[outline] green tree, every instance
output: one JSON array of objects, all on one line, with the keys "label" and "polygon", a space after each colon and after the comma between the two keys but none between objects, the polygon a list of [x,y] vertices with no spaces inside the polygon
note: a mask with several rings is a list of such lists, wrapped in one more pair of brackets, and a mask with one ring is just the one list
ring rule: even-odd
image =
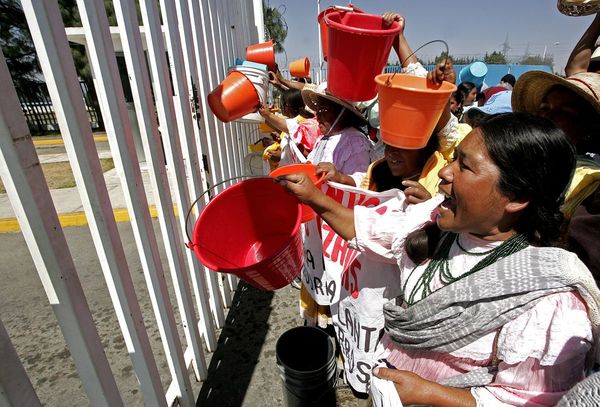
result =
[{"label": "green tree", "polygon": [[529,56],[525,56],[519,61],[521,64],[528,65],[546,65],[552,67],[553,65],[553,56],[548,56],[544,57],[540,55],[527,55]]},{"label": "green tree", "polygon": [[471,57],[456,57],[454,60],[454,64],[457,65],[467,65],[475,61],[475,58]]},{"label": "green tree", "polygon": [[507,63],[505,55],[502,52],[494,51],[490,54],[486,53],[484,58],[484,62],[487,64],[505,64]]},{"label": "green tree", "polygon": [[0,0],[0,45],[13,80],[16,89],[19,94],[23,94],[35,84],[42,83],[43,78],[31,36],[27,24],[24,13],[18,0]]},{"label": "green tree", "polygon": [[275,43],[274,49],[276,53],[284,51],[283,44],[287,36],[288,29],[282,14],[279,9],[268,6],[263,0],[263,10],[265,30],[266,37]]}]

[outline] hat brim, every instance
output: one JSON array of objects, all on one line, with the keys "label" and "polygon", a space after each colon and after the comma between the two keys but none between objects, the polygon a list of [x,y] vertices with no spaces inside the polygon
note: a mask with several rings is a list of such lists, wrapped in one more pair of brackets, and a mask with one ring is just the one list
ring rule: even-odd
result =
[{"label": "hat brim", "polygon": [[530,71],[520,76],[513,89],[512,98],[513,111],[525,112],[535,114],[539,109],[539,107],[544,97],[553,86],[559,85],[571,90],[584,99],[591,105],[599,116],[600,114],[600,104],[596,99],[568,80],[553,74],[541,71]]},{"label": "hat brim", "polygon": [[358,117],[363,125],[367,125],[367,120],[361,112],[355,107],[349,103],[330,94],[326,92],[324,93],[316,92],[312,90],[308,89],[303,89],[301,92],[303,100],[306,106],[315,112],[318,110],[319,98],[326,99],[339,105],[343,107]]}]

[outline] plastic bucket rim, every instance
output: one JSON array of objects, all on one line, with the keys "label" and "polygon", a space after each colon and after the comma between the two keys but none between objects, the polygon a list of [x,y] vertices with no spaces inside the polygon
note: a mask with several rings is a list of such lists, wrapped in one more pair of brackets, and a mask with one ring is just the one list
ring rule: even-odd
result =
[{"label": "plastic bucket rim", "polygon": [[345,7],[352,7],[353,11],[349,11],[341,9],[337,9],[336,6],[330,6],[325,9],[318,14],[317,19],[318,23],[321,23],[326,15],[332,12],[350,13],[365,14],[364,11],[354,7],[354,5],[350,4],[349,5]]},{"label": "plastic bucket rim", "polygon": [[209,261],[198,251],[194,249],[200,245],[196,238],[198,234],[197,230],[200,226],[200,219],[202,214],[214,203],[216,198],[224,192],[231,189],[238,187],[246,182],[254,182],[267,179],[272,183],[272,177],[257,177],[239,182],[223,190],[209,201],[209,203],[204,206],[197,219],[192,233],[190,245],[194,252],[199,258],[200,261],[209,269],[219,272],[223,272],[231,274],[238,274],[233,272],[233,270],[242,272],[254,269],[265,264],[273,258],[279,255],[297,237],[301,223],[302,212],[301,205],[302,205],[298,200],[297,207],[297,217],[293,227],[293,231],[289,237],[274,253],[270,258],[264,259],[250,266],[243,266],[232,268],[217,267],[213,262]]},{"label": "plastic bucket rim", "polygon": [[[278,366],[283,367],[280,356],[278,351],[280,342],[283,337],[287,335],[291,335],[291,333],[296,331],[309,329],[313,332],[319,332],[326,336],[326,339],[328,343],[328,357],[331,350],[333,360],[335,361],[335,350],[329,336],[323,331],[319,330],[319,328],[307,326],[299,326],[290,329],[283,333],[278,339],[276,343],[275,349],[276,361]],[[317,373],[325,367],[329,367],[330,361],[328,360],[324,367],[309,371],[307,370],[300,371],[289,367],[290,366],[285,366],[285,371],[296,373],[300,373],[311,374]],[[337,363],[333,365],[337,368]]]},{"label": "plastic bucket rim", "polygon": [[248,66],[240,65],[236,65],[229,70],[231,71],[236,70],[242,72],[245,70],[247,70],[251,72],[256,73],[260,76],[264,76],[268,77],[268,72],[262,70],[258,68]]},{"label": "plastic bucket rim", "polygon": [[[293,164],[288,164],[281,167],[279,167],[275,169],[269,173],[269,177],[276,178],[280,175],[273,175],[274,172],[277,172],[278,169],[284,168],[295,167],[312,166],[316,171],[317,167],[315,164],[306,163],[302,163],[300,164],[297,163]],[[321,173],[323,174],[314,182],[314,185],[318,187],[322,185],[322,184],[325,180],[325,173]],[[296,171],[298,172],[293,172],[296,173],[305,173],[309,175],[306,171]],[[288,173],[284,174],[279,174],[281,175],[285,175],[292,174],[292,173]],[[316,176],[316,172],[315,170],[315,174]]]},{"label": "plastic bucket rim", "polygon": [[[420,78],[413,75],[397,73],[396,74],[390,73],[384,73],[376,76],[374,80],[378,86],[384,87],[390,89],[398,89],[409,90],[413,92],[424,93],[454,93],[457,89],[456,85],[450,82],[444,80],[438,89],[428,89],[416,88],[408,86],[392,86],[395,84],[388,84],[386,79],[393,76],[399,77],[403,77]],[[426,78],[421,78],[426,80]]]},{"label": "plastic bucket rim", "polygon": [[[399,23],[393,20],[391,27],[387,29],[383,29],[377,30],[371,29],[359,28],[352,26],[352,30],[348,28],[349,26],[332,21],[328,18],[335,13],[341,15],[340,11],[334,11],[325,15],[324,16],[324,22],[328,27],[332,27],[338,30],[358,35],[383,36],[388,36],[397,35],[401,29]],[[370,14],[364,13],[357,13],[363,16],[376,17],[382,19],[382,17],[377,15]]]}]

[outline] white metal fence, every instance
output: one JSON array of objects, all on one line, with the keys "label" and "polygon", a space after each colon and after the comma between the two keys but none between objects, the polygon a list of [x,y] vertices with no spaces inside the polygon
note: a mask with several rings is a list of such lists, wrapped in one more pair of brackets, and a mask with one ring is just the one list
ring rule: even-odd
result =
[{"label": "white metal fence", "polygon": [[[262,0],[139,0],[144,27],[139,27],[135,0],[113,0],[145,156],[158,212],[161,233],[185,341],[180,339],[159,253],[159,245],[153,229],[115,55],[103,0],[77,0],[89,56],[114,162],[120,177],[138,251],[171,376],[171,383],[165,393],[144,323],[110,202],[57,1],[21,0],[39,57],[106,283],[146,405],[172,405],[176,399],[183,406],[194,406],[199,385],[193,386],[187,370],[191,365],[198,381],[207,378],[205,350],[214,351],[217,343],[216,330],[222,326],[237,283],[234,277],[225,278],[204,268],[184,245],[186,227],[193,228],[197,210],[186,225],[185,212],[206,187],[242,174],[246,147],[256,136],[254,126],[237,123],[224,124],[215,118],[206,104],[206,95],[226,76],[226,70],[248,45],[262,41]],[[85,299],[70,252],[39,163],[4,57],[0,54],[0,172],[47,296],[64,336],[91,405],[116,406],[124,404]],[[0,405],[42,405],[0,320]],[[208,161],[208,172],[203,167],[203,156]]]}]

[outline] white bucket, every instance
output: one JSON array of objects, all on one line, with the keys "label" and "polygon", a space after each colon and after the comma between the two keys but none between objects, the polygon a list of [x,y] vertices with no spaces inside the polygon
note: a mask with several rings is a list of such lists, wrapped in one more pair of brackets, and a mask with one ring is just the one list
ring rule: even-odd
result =
[{"label": "white bucket", "polygon": [[[236,70],[241,72],[247,76],[254,85],[259,95],[261,103],[267,103],[267,94],[269,87],[269,77],[266,71],[252,67],[240,65],[237,65],[230,70]],[[250,113],[235,121],[237,122],[246,123],[260,123],[264,122],[264,118],[258,113]]]}]

